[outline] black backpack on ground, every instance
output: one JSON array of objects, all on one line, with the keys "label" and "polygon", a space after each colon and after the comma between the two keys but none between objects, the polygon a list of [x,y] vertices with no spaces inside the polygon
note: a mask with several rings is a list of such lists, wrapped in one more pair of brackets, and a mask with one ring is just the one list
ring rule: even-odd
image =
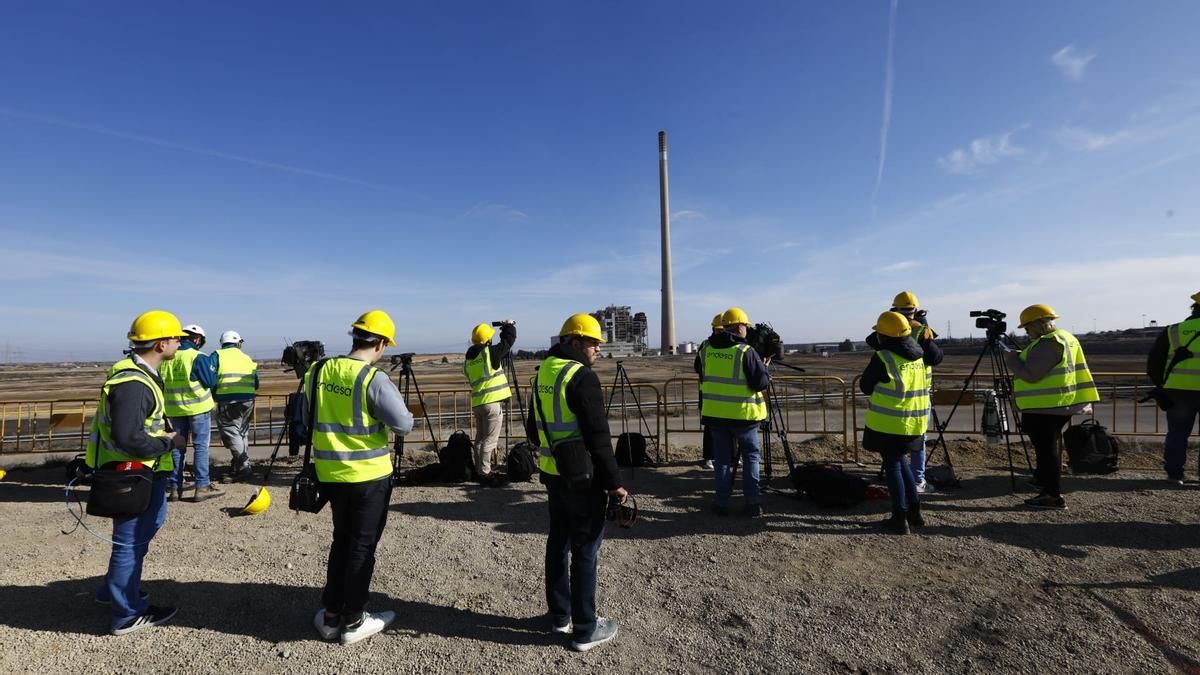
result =
[{"label": "black backpack on ground", "polygon": [[625,467],[639,467],[648,465],[652,463],[647,455],[646,446],[646,439],[642,434],[634,432],[627,432],[619,435],[616,443],[615,456],[618,466]]},{"label": "black backpack on ground", "polygon": [[506,471],[508,480],[516,482],[523,482],[531,480],[538,470],[538,466],[532,446],[527,442],[519,442],[511,448],[506,458]]},{"label": "black backpack on ground", "polygon": [[476,472],[473,462],[473,443],[468,434],[460,430],[454,432],[449,438],[446,445],[438,453],[442,480],[449,482],[467,482],[475,480]]},{"label": "black backpack on ground", "polygon": [[840,465],[818,462],[808,462],[795,468],[789,477],[797,491],[807,494],[814,502],[823,507],[849,508],[865,501],[869,482],[861,477],[845,473]]},{"label": "black backpack on ground", "polygon": [[1108,433],[1106,428],[1092,419],[1088,419],[1077,425],[1069,426],[1063,433],[1063,439],[1068,458],[1068,463],[1073,474],[1107,474],[1117,471],[1119,467],[1119,445],[1117,439]]}]

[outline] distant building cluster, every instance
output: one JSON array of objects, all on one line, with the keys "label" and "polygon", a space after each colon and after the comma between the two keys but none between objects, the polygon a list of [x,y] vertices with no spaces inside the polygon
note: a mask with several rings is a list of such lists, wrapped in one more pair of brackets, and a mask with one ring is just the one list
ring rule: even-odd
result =
[{"label": "distant building cluster", "polygon": [[[601,347],[601,355],[605,357],[618,357],[643,356],[648,354],[647,342],[648,322],[645,312],[633,313],[630,306],[609,305],[603,309],[590,313],[599,323],[606,342]],[[558,342],[558,336],[551,336],[551,345]]]}]

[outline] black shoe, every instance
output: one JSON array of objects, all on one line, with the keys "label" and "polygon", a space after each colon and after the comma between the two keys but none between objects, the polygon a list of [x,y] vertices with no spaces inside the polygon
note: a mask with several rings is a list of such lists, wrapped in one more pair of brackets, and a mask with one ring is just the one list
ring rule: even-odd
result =
[{"label": "black shoe", "polygon": [[720,504],[714,503],[712,507],[713,512],[718,516],[724,517],[729,515],[731,510],[726,506],[721,506]]},{"label": "black shoe", "polygon": [[763,517],[764,509],[761,503],[756,504],[747,504],[743,512],[746,517],[753,518]]},{"label": "black shoe", "polygon": [[131,619],[121,626],[111,630],[112,635],[118,636],[130,633],[146,628],[159,625],[168,621],[177,613],[177,607],[158,607],[151,605],[144,613]]},{"label": "black shoe", "polygon": [[895,511],[891,516],[880,523],[884,530],[891,534],[904,535],[910,534],[905,511]]},{"label": "black shoe", "polygon": [[910,527],[915,528],[924,527],[925,522],[921,513],[921,508],[919,502],[910,506],[906,514],[907,523]]},{"label": "black shoe", "polygon": [[1056,496],[1048,494],[1025,500],[1025,504],[1033,508],[1040,509],[1065,510],[1067,507],[1064,499],[1060,496]]}]

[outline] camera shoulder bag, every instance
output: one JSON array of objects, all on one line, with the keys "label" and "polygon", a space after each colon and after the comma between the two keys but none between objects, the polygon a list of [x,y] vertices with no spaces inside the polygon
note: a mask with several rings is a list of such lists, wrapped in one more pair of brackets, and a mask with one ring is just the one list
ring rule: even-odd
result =
[{"label": "camera shoulder bag", "polygon": [[292,510],[318,514],[328,500],[321,492],[321,487],[311,457],[313,432],[316,421],[315,415],[317,388],[320,372],[328,359],[321,359],[313,367],[308,394],[307,432],[305,440],[304,458],[301,470],[292,483],[289,495],[289,507]]},{"label": "camera shoulder bag", "polygon": [[[137,462],[141,466],[133,468],[134,462],[110,462],[103,466],[99,466],[90,473],[91,486],[88,495],[86,513],[91,516],[110,518],[124,518],[140,515],[147,510],[151,498],[155,472],[160,458],[156,458],[152,463]],[[98,456],[94,460],[98,465]]]}]

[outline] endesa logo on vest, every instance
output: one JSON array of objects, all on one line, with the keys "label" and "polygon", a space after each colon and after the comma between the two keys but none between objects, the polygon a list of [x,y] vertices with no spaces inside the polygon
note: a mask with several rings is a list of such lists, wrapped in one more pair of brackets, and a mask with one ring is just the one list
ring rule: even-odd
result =
[{"label": "endesa logo on vest", "polygon": [[319,385],[323,391],[330,393],[342,395],[348,397],[352,395],[352,389],[349,387],[335,383],[321,382]]},{"label": "endesa logo on vest", "polygon": [[735,358],[735,355],[731,353],[713,352],[708,355],[713,358],[731,360]]},{"label": "endesa logo on vest", "polygon": [[537,389],[538,393],[543,394],[550,395],[554,393],[554,388],[552,385],[538,384]]}]

